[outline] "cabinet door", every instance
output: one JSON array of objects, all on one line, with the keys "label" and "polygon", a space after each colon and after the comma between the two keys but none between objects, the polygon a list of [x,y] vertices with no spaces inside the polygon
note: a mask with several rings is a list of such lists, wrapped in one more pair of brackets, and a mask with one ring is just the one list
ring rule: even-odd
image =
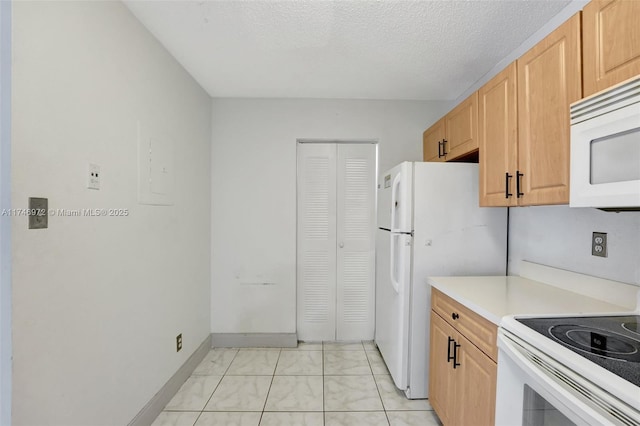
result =
[{"label": "cabinet door", "polygon": [[452,421],[454,412],[454,396],[455,390],[452,364],[448,360],[448,355],[452,349],[453,343],[450,343],[449,338],[454,336],[455,330],[449,325],[438,315],[432,311],[430,325],[429,401],[443,424],[448,425]]},{"label": "cabinet door", "polygon": [[430,161],[445,161],[445,157],[442,153],[442,149],[439,144],[445,139],[445,124],[444,119],[441,119],[423,133],[423,159],[425,162]]},{"label": "cabinet door", "polygon": [[640,1],[618,0],[594,0],[585,6],[583,13],[584,97],[602,90],[640,74]]},{"label": "cabinet door", "polygon": [[463,426],[472,425],[493,425],[495,421],[495,405],[497,364],[459,333],[455,341],[460,345],[457,349],[456,359],[459,364],[455,370],[455,401],[454,406],[459,408],[454,411],[454,418],[450,424]]},{"label": "cabinet door", "polygon": [[518,172],[524,174],[520,178],[522,196],[518,201],[519,205],[564,204],[569,203],[569,145],[570,129],[569,104],[581,98],[581,47],[580,18],[579,12],[567,21],[524,55],[517,62],[519,134]]},{"label": "cabinet door", "polygon": [[478,117],[478,92],[475,92],[445,116],[446,141],[444,146],[446,154],[447,160],[454,159],[474,151],[478,149],[477,125]]},{"label": "cabinet door", "polygon": [[480,197],[480,206],[510,206],[516,204],[515,187],[514,177],[517,163],[517,106],[516,63],[514,62],[483,86],[478,92],[479,128],[478,137],[479,141]]}]

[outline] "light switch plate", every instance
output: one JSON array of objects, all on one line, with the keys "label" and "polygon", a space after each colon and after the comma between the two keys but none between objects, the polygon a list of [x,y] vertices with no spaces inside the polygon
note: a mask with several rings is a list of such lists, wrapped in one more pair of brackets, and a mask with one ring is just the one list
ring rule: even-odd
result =
[{"label": "light switch plate", "polygon": [[88,164],[87,183],[87,188],[89,189],[100,190],[100,167],[95,164]]},{"label": "light switch plate", "polygon": [[28,205],[29,205],[29,217],[28,229],[43,229],[48,228],[48,199],[44,198],[30,197]]}]

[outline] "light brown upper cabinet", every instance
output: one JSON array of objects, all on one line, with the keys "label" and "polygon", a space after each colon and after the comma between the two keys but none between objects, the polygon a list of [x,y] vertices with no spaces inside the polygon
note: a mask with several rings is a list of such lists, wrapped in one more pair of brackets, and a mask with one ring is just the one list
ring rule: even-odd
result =
[{"label": "light brown upper cabinet", "polygon": [[514,176],[513,171],[517,169],[517,87],[516,82],[517,74],[516,63],[514,62],[479,89],[479,109],[478,127],[480,175],[480,206],[509,206],[516,205],[516,198],[508,191]]},{"label": "light brown upper cabinet", "polygon": [[446,157],[443,153],[443,142],[445,138],[445,120],[442,118],[423,133],[423,159],[425,162],[430,161],[445,161]]},{"label": "light brown upper cabinet", "polygon": [[444,117],[445,123],[446,135],[443,146],[444,153],[447,160],[455,159],[478,149],[478,92],[475,92],[457,106]]},{"label": "light brown upper cabinet", "polygon": [[569,104],[581,98],[581,51],[580,14],[579,12],[486,84],[479,90],[480,206],[514,206],[564,204],[569,203],[569,165],[570,131]]},{"label": "light brown upper cabinet", "polygon": [[477,134],[478,124],[478,92],[474,92],[473,94],[457,106],[444,117],[433,125],[423,133],[423,161],[448,161],[457,159],[478,150],[478,139]]},{"label": "light brown upper cabinet", "polygon": [[564,23],[539,43],[517,60],[518,114],[518,167],[514,172],[512,191],[519,205],[567,204],[569,200],[569,168],[570,128],[569,105],[582,97],[581,41],[580,12]]},{"label": "light brown upper cabinet", "polygon": [[640,74],[640,1],[634,0],[593,0],[583,9],[583,36],[584,66],[583,70],[584,86],[584,97],[602,90]]}]

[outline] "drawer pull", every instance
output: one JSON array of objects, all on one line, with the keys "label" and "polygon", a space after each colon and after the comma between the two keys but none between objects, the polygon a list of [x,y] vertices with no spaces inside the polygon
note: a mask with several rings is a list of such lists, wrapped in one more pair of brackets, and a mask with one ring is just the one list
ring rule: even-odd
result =
[{"label": "drawer pull", "polygon": [[457,320],[459,318],[459,314],[454,312],[453,311],[452,315],[451,315],[453,320]]}]

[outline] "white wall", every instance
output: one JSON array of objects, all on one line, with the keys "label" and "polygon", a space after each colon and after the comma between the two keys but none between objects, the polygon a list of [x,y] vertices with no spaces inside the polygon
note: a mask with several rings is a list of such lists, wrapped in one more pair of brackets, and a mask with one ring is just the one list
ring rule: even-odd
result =
[{"label": "white wall", "polygon": [[[444,112],[444,104],[435,102],[331,100],[248,100],[214,99],[212,118],[212,333],[293,333],[296,325],[296,139],[376,139],[379,143],[379,170],[383,171],[402,161],[422,161],[421,133]],[[275,282],[269,286],[240,284],[247,282]]]},{"label": "white wall", "polygon": [[[27,230],[27,217],[13,218],[13,425],[106,425],[127,424],[208,336],[210,317],[210,98],[120,2],[13,2],[13,208],[26,208],[28,196],[48,197],[50,208],[129,208],[129,217],[50,217],[47,230]],[[175,141],[175,206],[150,206],[137,204],[137,119],[148,132],[171,136]],[[96,191],[85,189],[87,164],[91,161],[101,166],[102,190]],[[184,340],[183,351],[175,353],[175,336],[182,331]]]},{"label": "white wall", "polygon": [[[11,281],[11,237],[11,217],[0,215],[0,425],[11,425]],[[10,184],[11,150],[10,142],[11,96],[11,2],[3,0],[0,4],[0,210],[11,208],[11,188]]]},{"label": "white wall", "polygon": [[[565,205],[560,206],[546,206],[510,208],[509,245],[509,273],[517,275],[519,271],[519,261],[523,259],[572,271],[632,284],[640,285],[640,212],[629,212],[613,213],[590,208],[570,208]],[[592,232],[607,232],[608,248],[608,258],[603,258],[591,256],[591,244]]]}]

